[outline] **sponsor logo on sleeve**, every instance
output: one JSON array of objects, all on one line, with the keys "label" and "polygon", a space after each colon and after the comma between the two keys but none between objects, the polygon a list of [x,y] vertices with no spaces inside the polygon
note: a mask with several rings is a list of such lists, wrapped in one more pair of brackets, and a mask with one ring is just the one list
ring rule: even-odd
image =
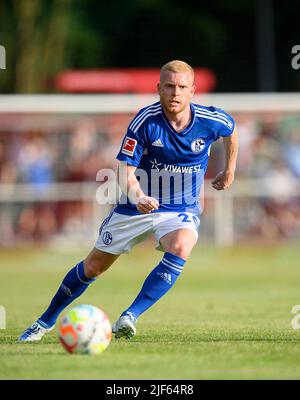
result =
[{"label": "sponsor logo on sleeve", "polygon": [[123,145],[122,150],[121,152],[127,155],[132,156],[133,156],[137,144],[137,140],[130,138],[126,137]]}]

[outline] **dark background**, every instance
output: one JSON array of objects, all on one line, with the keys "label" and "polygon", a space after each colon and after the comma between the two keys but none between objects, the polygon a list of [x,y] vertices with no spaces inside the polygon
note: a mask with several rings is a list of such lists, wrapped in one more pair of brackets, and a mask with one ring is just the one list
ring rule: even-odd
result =
[{"label": "dark background", "polygon": [[213,70],[217,77],[216,92],[296,91],[300,89],[299,71],[293,70],[291,66],[291,48],[300,42],[299,2],[292,0],[283,1],[275,0],[212,0],[207,1],[157,0],[116,0],[108,2],[91,0],[0,0],[0,43],[6,47],[7,69],[0,71],[0,92],[5,93],[47,93],[56,92],[52,81],[58,73],[67,69],[86,69],[106,67],[112,68],[123,67],[158,67],[172,59],[183,59],[195,67],[207,67]]}]

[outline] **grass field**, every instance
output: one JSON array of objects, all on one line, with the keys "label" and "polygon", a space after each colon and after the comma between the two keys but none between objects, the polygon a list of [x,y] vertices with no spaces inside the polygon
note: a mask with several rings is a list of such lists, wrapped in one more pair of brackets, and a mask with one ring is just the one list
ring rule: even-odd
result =
[{"label": "grass field", "polygon": [[[138,319],[138,335],[131,341],[113,340],[109,348],[100,356],[68,355],[61,346],[54,330],[39,343],[17,343],[17,336],[42,313],[67,271],[87,253],[83,250],[65,251],[35,250],[8,250],[0,252],[0,304],[6,307],[7,319],[7,330],[0,330],[0,379],[300,379],[300,331],[291,329],[292,306],[300,303],[300,281],[299,252],[296,246],[283,247],[245,247],[217,250],[211,247],[199,247],[195,249],[182,275],[172,290],[160,302]],[[125,307],[129,305],[139,290],[146,275],[160,259],[162,254],[146,246],[138,246],[131,254],[122,256],[111,269],[89,288],[75,304],[87,303],[99,306],[105,310],[112,322]]]}]

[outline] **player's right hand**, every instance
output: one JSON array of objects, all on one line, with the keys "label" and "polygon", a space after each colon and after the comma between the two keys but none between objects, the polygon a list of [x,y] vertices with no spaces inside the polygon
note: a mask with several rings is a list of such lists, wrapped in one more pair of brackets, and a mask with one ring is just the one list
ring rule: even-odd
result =
[{"label": "player's right hand", "polygon": [[141,213],[147,214],[152,212],[153,210],[157,210],[159,207],[159,202],[154,198],[149,196],[145,196],[141,198],[136,205],[138,211]]}]

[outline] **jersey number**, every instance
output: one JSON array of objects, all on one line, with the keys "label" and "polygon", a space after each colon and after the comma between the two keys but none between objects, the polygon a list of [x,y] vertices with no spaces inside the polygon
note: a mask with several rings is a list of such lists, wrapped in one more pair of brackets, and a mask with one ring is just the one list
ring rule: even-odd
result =
[{"label": "jersey number", "polygon": [[189,218],[187,214],[183,213],[179,213],[181,214],[178,214],[179,219],[180,217],[184,217],[183,218],[181,222],[192,222]]},{"label": "jersey number", "polygon": [[[190,220],[188,215],[184,213],[180,213],[179,215],[178,213],[178,218],[183,217],[182,221],[180,222],[193,222]],[[196,228],[198,229],[199,227],[199,222],[200,222],[198,218],[195,216],[193,216],[193,220]]]}]

